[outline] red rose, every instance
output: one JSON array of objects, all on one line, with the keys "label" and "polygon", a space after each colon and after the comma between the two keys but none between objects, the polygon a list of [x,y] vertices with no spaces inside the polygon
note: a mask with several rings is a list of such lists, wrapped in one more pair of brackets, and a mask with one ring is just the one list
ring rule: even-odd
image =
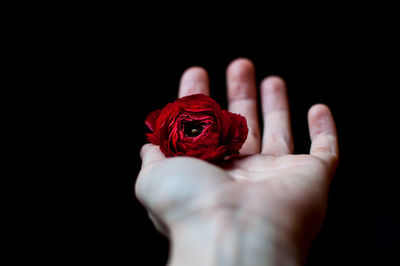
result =
[{"label": "red rose", "polygon": [[146,119],[145,123],[152,132],[147,134],[147,140],[152,143],[160,146],[161,151],[168,157],[179,156],[190,156],[199,158],[205,160],[215,162],[223,159],[227,156],[237,154],[241,148],[247,137],[248,131],[246,120],[243,116],[222,110],[218,103],[208,96],[201,94],[197,94],[184,97],[177,100],[173,103],[169,103],[162,109],[151,112]]}]

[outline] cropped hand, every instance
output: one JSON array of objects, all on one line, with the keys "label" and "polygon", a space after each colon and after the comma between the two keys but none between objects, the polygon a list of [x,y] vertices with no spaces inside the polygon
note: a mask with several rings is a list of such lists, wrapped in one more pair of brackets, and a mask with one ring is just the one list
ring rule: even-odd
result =
[{"label": "cropped hand", "polygon": [[[208,248],[203,245],[215,246],[223,245],[218,253],[219,259],[232,259],[242,253],[243,265],[258,265],[256,261],[262,263],[268,260],[275,262],[281,258],[265,258],[265,256],[278,256],[273,250],[282,248],[293,257],[291,263],[302,263],[309,247],[321,225],[325,215],[329,186],[338,162],[338,151],[337,136],[333,118],[328,107],[319,103],[311,107],[308,113],[308,121],[310,136],[312,142],[309,154],[293,155],[293,140],[291,131],[289,110],[285,83],[281,78],[274,76],[265,78],[260,85],[261,105],[265,132],[261,135],[258,123],[256,90],[254,65],[248,59],[237,59],[230,64],[227,70],[227,81],[228,111],[240,114],[246,118],[249,129],[249,135],[238,156],[217,165],[193,158],[185,157],[165,158],[159,147],[152,144],[145,144],[141,151],[142,167],[135,186],[137,197],[147,209],[150,217],[159,231],[171,238],[173,248],[169,262],[174,265],[186,264],[187,256],[198,256],[197,262],[201,265],[235,265],[233,264],[201,264],[217,260],[208,253],[216,253],[212,247]],[[209,83],[206,71],[198,66],[187,70],[181,78],[179,97],[197,93],[209,94]],[[236,253],[224,245],[229,246],[241,245],[240,252]],[[216,240],[204,243],[206,237]],[[269,249],[264,245],[269,242]],[[250,247],[251,251],[245,252]]]}]

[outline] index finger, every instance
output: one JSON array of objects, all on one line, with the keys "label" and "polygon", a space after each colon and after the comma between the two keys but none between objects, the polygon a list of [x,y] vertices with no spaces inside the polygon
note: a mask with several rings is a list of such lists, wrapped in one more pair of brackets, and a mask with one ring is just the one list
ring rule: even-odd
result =
[{"label": "index finger", "polygon": [[206,70],[200,67],[191,67],[184,72],[181,78],[179,90],[179,95],[178,93],[179,98],[187,96],[194,94],[204,94],[208,96],[209,96],[209,79]]}]

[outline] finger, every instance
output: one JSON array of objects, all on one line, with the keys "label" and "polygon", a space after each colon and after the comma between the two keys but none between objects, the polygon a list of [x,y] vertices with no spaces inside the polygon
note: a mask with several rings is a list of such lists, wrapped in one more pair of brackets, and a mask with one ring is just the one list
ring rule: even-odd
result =
[{"label": "finger", "polygon": [[147,143],[149,144],[145,144],[142,148],[140,154],[142,161],[142,168],[143,168],[151,164],[162,160],[166,158],[165,156],[160,149],[159,146],[153,144]]},{"label": "finger", "polygon": [[179,98],[190,95],[195,94],[202,94],[209,95],[209,80],[207,72],[202,68],[200,67],[191,67],[184,72],[181,78],[179,90]]},{"label": "finger", "polygon": [[281,155],[288,154],[293,152],[293,141],[290,122],[290,116],[289,107],[285,82],[279,77],[275,76],[271,76],[264,79],[261,84],[261,97],[264,126],[262,149],[262,153],[268,155]]},{"label": "finger", "polygon": [[227,68],[227,83],[228,105],[228,109],[230,112],[240,114],[246,118],[249,130],[248,137],[241,150],[240,151],[241,154],[252,154],[260,152],[260,135],[257,111],[257,96],[255,80],[255,69],[253,64],[249,59],[241,58],[233,61]]},{"label": "finger", "polygon": [[308,116],[308,120],[310,135],[312,143],[311,145],[310,154],[327,162],[329,166],[334,168],[338,161],[338,154],[339,156],[338,146],[337,135],[335,123],[331,112],[327,106],[322,104],[316,104],[309,109]]}]

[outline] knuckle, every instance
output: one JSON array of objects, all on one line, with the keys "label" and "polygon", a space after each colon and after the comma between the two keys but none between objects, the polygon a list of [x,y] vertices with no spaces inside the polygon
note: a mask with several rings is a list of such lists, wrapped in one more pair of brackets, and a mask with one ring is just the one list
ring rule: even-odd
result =
[{"label": "knuckle", "polygon": [[275,155],[281,155],[291,153],[291,148],[289,144],[283,139],[279,139],[281,140],[273,140],[267,141],[264,145],[264,151],[263,153]]},{"label": "knuckle", "polygon": [[143,145],[140,152],[140,155],[143,159],[144,154],[148,151],[151,146],[151,144],[149,143],[147,143]]},{"label": "knuckle", "polygon": [[312,153],[311,155],[315,158],[319,160],[326,169],[327,169],[328,173],[333,173],[338,166],[339,159],[337,155],[333,154],[332,152],[327,149],[323,148],[320,148]]}]

